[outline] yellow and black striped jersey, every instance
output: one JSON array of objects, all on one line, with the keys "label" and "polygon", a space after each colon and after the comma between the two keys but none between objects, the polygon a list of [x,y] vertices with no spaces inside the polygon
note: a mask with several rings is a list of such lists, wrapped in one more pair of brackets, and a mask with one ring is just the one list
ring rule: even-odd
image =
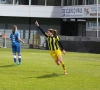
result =
[{"label": "yellow and black striped jersey", "polygon": [[[48,35],[47,33],[43,31],[43,30],[39,25],[39,28],[41,31],[46,37],[46,38],[48,45],[49,50],[52,51],[59,50],[57,49],[61,48],[62,51],[63,49],[63,47],[61,43],[60,42],[60,38],[57,36],[51,36],[53,37],[49,36]],[[60,46],[61,47],[59,47],[59,46]]]},{"label": "yellow and black striped jersey", "polygon": [[46,39],[48,44],[49,50],[52,51],[58,50],[59,48],[58,42],[59,40],[58,36],[56,36],[50,37],[49,35]]}]

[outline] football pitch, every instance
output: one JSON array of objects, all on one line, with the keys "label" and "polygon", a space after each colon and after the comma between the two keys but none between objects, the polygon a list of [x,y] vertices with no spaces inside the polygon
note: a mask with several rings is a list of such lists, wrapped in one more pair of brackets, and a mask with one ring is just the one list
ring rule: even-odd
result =
[{"label": "football pitch", "polygon": [[22,54],[22,65],[14,65],[13,62],[13,58],[12,54],[11,49],[6,49],[0,48],[0,90],[100,90],[100,54],[79,53],[71,52],[67,52],[66,55],[63,55],[63,59],[65,63],[68,74],[69,75],[64,75],[63,72],[63,70],[61,66],[57,66],[54,61],[51,57],[49,53],[50,52],[45,50],[27,49],[22,49],[21,56]]}]

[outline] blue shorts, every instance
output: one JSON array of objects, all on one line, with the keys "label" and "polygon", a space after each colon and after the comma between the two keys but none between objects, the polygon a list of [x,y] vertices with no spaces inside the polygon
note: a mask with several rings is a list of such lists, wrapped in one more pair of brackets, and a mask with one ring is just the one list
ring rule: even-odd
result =
[{"label": "blue shorts", "polygon": [[14,53],[18,52],[16,53],[20,53],[20,43],[18,44],[12,44],[12,52]]}]

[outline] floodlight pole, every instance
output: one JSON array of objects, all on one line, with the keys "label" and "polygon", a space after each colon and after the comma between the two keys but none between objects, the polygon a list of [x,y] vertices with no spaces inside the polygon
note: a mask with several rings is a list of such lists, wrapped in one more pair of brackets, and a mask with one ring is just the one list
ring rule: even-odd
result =
[{"label": "floodlight pole", "polygon": [[99,27],[98,29],[99,25],[98,14],[98,0],[97,1],[97,39],[99,37],[98,35],[98,31]]}]

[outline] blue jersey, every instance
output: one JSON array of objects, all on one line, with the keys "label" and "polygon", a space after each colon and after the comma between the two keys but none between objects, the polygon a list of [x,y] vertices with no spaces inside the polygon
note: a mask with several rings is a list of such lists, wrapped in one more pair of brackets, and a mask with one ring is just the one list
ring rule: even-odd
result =
[{"label": "blue jersey", "polygon": [[17,31],[15,31],[14,35],[12,32],[10,36],[10,38],[13,46],[14,43],[15,44],[19,44],[21,42],[17,39],[20,37],[20,33]]},{"label": "blue jersey", "polygon": [[10,36],[10,37],[12,44],[12,52],[15,53],[17,52],[20,53],[20,41],[17,39],[20,37],[20,33],[17,31],[15,31],[14,35],[12,32]]}]

